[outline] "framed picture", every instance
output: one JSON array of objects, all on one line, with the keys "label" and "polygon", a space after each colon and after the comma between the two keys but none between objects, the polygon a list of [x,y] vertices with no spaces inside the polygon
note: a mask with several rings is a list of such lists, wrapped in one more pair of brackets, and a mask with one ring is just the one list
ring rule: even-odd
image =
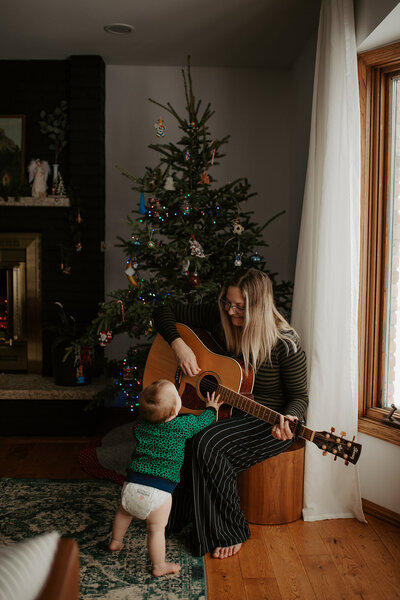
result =
[{"label": "framed picture", "polygon": [[0,115],[0,185],[11,190],[19,186],[24,176],[25,156],[25,115]]}]

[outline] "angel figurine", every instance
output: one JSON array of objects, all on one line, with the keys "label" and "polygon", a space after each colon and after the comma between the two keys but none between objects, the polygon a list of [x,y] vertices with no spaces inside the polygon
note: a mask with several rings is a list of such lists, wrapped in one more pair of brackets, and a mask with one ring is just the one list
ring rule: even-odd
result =
[{"label": "angel figurine", "polygon": [[28,167],[29,177],[29,183],[33,182],[32,189],[32,197],[36,198],[41,197],[46,197],[47,183],[47,179],[49,175],[50,171],[50,167],[48,161],[42,161],[39,159],[32,159]]}]

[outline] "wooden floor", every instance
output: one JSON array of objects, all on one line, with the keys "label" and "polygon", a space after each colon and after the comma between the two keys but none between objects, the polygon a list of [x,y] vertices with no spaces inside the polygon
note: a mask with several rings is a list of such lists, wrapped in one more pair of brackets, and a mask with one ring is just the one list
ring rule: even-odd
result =
[{"label": "wooden floor", "polygon": [[[368,523],[364,524],[352,519],[322,521],[310,523],[299,521],[284,526],[251,526],[252,536],[243,546],[239,554],[229,559],[219,560],[206,557],[208,600],[354,600],[389,600],[400,599],[400,529],[367,514]],[[55,478],[89,478],[78,466],[77,457],[79,450],[87,444],[89,438],[0,438],[0,477]]]}]

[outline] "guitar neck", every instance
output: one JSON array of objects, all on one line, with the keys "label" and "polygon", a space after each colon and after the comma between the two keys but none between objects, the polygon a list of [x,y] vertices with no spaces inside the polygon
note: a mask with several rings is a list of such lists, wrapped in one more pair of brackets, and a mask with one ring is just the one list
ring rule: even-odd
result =
[{"label": "guitar neck", "polygon": [[[273,425],[279,424],[281,414],[257,402],[252,399],[231,390],[222,385],[218,385],[216,393],[220,395],[223,402],[230,405]],[[289,421],[289,424],[292,431],[295,431],[297,436],[308,441],[312,441],[316,432],[299,423]]]}]

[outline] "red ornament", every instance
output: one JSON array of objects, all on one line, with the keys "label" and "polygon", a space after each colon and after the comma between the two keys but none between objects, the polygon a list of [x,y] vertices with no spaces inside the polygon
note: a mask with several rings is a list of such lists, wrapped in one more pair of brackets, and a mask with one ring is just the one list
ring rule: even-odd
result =
[{"label": "red ornament", "polygon": [[195,273],[190,274],[188,281],[189,281],[189,284],[192,289],[196,288],[200,284],[200,280],[198,276],[197,272],[193,272]]}]

